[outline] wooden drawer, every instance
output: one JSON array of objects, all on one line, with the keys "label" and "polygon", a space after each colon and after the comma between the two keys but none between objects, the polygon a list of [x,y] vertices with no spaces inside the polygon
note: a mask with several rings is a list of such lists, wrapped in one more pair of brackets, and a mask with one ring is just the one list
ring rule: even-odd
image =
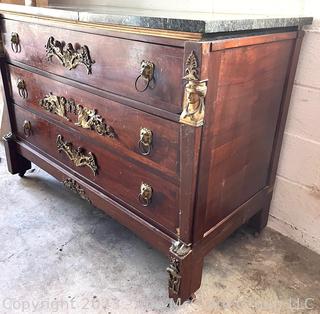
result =
[{"label": "wooden drawer", "polygon": [[[118,155],[113,154],[101,146],[95,144],[88,138],[59,126],[53,124],[28,111],[17,106],[14,106],[15,124],[15,131],[18,137],[25,140],[46,153],[59,162],[63,166],[83,179],[88,180],[95,186],[100,187],[103,192],[119,201],[129,205],[133,210],[141,213],[144,217],[165,227],[170,231],[175,232],[178,225],[178,214],[179,186],[167,181],[151,171],[146,170],[142,167],[125,160]],[[140,196],[142,183],[148,184],[152,189],[152,194],[151,203],[148,205],[148,195],[144,198]]]},{"label": "wooden drawer", "polygon": [[[181,48],[117,38],[91,34],[52,27],[9,20],[3,20],[5,50],[9,60],[15,60],[40,69],[62,76],[117,94],[146,103],[146,104],[176,113],[181,113],[182,95],[182,85],[183,49]],[[70,63],[65,61],[65,67],[55,54],[50,62],[46,55],[46,46],[50,37],[52,37],[63,44],[64,60],[68,54],[66,47],[68,43],[73,44],[74,50],[81,49],[76,52],[69,48],[69,56],[78,53],[80,64],[69,70]],[[149,61],[154,64],[154,80],[150,81],[150,86],[143,92],[136,91],[135,82],[139,74],[142,60]],[[18,45],[12,43],[12,34],[18,34]],[[138,84],[138,89],[143,89],[145,81],[140,77]],[[84,45],[89,49],[86,55]],[[92,65],[90,59],[94,61]]]},{"label": "wooden drawer", "polygon": [[[33,73],[14,66],[9,66],[13,102],[31,109],[73,128],[77,131],[106,148],[124,156],[135,160],[173,178],[177,178],[179,174],[179,132],[180,124],[163,119],[86,92]],[[141,138],[143,132],[152,131],[149,145],[145,134],[145,140]],[[74,102],[73,110],[70,105],[71,98]],[[95,114],[88,111],[84,109],[95,110]],[[24,86],[18,89],[19,82]],[[91,118],[85,116],[89,112]],[[103,119],[101,123],[98,115]],[[68,106],[72,111],[67,110]]]}]

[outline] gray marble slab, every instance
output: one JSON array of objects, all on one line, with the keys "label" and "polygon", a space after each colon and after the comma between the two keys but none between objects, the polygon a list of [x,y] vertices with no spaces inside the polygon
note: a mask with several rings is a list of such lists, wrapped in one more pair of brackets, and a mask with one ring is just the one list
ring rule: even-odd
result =
[{"label": "gray marble slab", "polygon": [[0,4],[0,11],[8,11],[50,17],[80,21],[85,22],[126,26],[141,27],[155,29],[202,33],[204,34],[213,33],[254,30],[275,28],[292,27],[301,27],[312,23],[313,17],[297,16],[285,16],[263,15],[254,14],[248,15],[209,13],[176,12],[172,11],[146,10],[126,8],[97,6],[90,6],[72,7],[68,6],[43,8],[18,5]]}]

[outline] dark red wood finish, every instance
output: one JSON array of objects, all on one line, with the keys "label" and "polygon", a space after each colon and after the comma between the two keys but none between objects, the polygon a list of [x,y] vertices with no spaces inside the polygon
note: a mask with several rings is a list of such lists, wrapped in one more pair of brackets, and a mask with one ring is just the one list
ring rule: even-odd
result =
[{"label": "dark red wood finish", "polygon": [[[15,60],[26,64],[58,75],[67,77],[89,85],[147,103],[148,105],[153,106],[177,113],[181,112],[182,80],[182,69],[183,49],[176,47],[147,43],[119,38],[108,37],[80,32],[9,20],[5,20],[3,27],[3,36],[5,51],[9,60]],[[92,74],[88,75],[85,66],[81,65],[74,69],[69,70],[62,66],[58,59],[53,57],[51,62],[47,60],[45,46],[50,36],[61,42],[70,43],[76,47],[86,45],[89,49],[91,58],[96,62],[92,65]],[[140,64],[144,59],[155,64],[154,81],[145,92],[138,92],[135,88],[135,81],[140,73]],[[11,32],[18,33],[21,47],[21,53],[14,53],[11,48]]]},{"label": "dark red wood finish", "polygon": [[[179,134],[180,124],[165,120],[157,117],[98,96],[93,95],[80,89],[69,86],[14,66],[9,66],[12,97],[14,103],[22,106],[50,119],[63,124],[69,128],[74,128],[75,132],[79,132],[93,141],[107,149],[112,150],[117,154],[121,154],[123,157],[132,159],[157,171],[170,177],[172,181],[177,182],[179,174]],[[66,115],[71,121],[46,110],[39,105],[39,101],[50,93],[57,96],[62,96],[68,99],[73,99],[75,103],[90,109],[95,109],[114,130],[116,137],[114,138],[97,134],[94,130],[81,128],[75,125],[77,121],[77,115],[72,113],[66,113]],[[151,153],[146,156],[142,156],[139,148],[140,128],[147,128],[152,131],[153,136]],[[27,93],[27,98],[22,98],[18,93],[17,83],[20,78],[25,82]]]},{"label": "dark red wood finish", "polygon": [[[14,107],[15,123],[15,133],[19,138],[23,139],[41,150],[41,151],[54,158],[54,162],[58,162],[68,168],[69,172],[76,172],[79,176],[93,184],[98,186],[107,194],[129,204],[148,218],[162,225],[174,234],[178,225],[178,211],[176,205],[179,199],[179,191],[178,186],[145,169],[143,166],[132,163],[118,155],[112,153],[100,145],[96,145],[90,141],[81,134],[54,124],[36,115],[17,106]],[[94,176],[93,171],[88,167],[76,167],[64,152],[59,152],[56,143],[56,139],[59,134],[63,136],[64,141],[71,142],[75,148],[79,147],[83,148],[86,156],[90,151],[94,154],[98,168],[97,176]],[[140,186],[142,182],[150,184],[153,189],[152,203],[147,207],[143,207],[140,203],[138,198],[140,191]],[[23,127],[24,121],[30,121],[32,128],[30,137],[26,137]]]},{"label": "dark red wood finish", "polygon": [[[31,17],[11,17],[18,21],[6,20],[3,27],[7,60],[22,68],[1,64],[9,115],[18,139],[12,137],[6,147],[9,168],[13,163],[18,171],[27,169],[26,159],[32,161],[62,181],[70,177],[78,182],[94,204],[135,232],[168,256],[177,266],[179,285],[178,293],[169,288],[169,296],[175,300],[184,302],[200,287],[204,257],[213,248],[231,234],[240,226],[249,221],[259,232],[266,225],[287,113],[303,32],[287,32],[205,41],[184,41],[184,48],[181,40],[158,38],[144,35],[120,33],[116,34],[90,26],[87,31],[73,24],[41,19],[37,21]],[[50,91],[74,99],[81,104],[96,109],[119,133],[119,139],[103,139],[89,130],[82,130],[54,115],[43,111],[37,101]],[[198,71],[199,79],[207,81],[208,90],[205,101],[205,116],[203,128],[175,123],[181,110],[184,68],[187,58],[193,50],[200,65]],[[88,76],[83,67],[68,71],[57,63],[50,64],[44,58],[44,44],[50,35],[67,42],[88,45],[95,63],[92,76]],[[65,154],[56,152],[55,141],[58,134],[74,144],[94,153],[99,167],[99,173],[95,178],[89,169],[75,167]],[[134,91],[132,81],[138,75],[140,60],[150,58],[156,63],[157,86],[144,93]],[[138,154],[136,144],[139,128],[145,126],[155,131],[155,147],[152,155],[145,157]],[[155,191],[152,206],[145,208],[139,205],[137,196],[142,181],[150,183]],[[22,40],[21,55],[10,52],[9,36],[12,31],[20,32]],[[14,83],[21,75],[27,83],[29,96],[25,101],[19,97]],[[28,139],[22,132],[23,120],[31,120],[32,134]],[[182,254],[171,244],[176,240],[190,247]],[[122,95],[106,94],[102,89]],[[11,74],[12,88],[8,85],[10,78],[6,71]]]}]

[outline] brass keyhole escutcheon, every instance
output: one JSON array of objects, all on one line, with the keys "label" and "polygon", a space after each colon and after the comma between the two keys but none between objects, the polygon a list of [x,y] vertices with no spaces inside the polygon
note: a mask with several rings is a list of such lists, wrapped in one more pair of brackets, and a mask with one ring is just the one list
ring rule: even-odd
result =
[{"label": "brass keyhole escutcheon", "polygon": [[11,35],[11,48],[14,53],[19,53],[21,52],[21,48],[20,41],[18,33],[12,32]]},{"label": "brass keyhole escutcheon", "polygon": [[[147,90],[150,84],[150,82],[154,81],[154,71],[155,67],[154,63],[151,62],[146,60],[142,60],[140,66],[140,75],[136,78],[135,83],[135,87],[138,92],[143,92]],[[142,88],[139,87],[140,83],[142,86]]]},{"label": "brass keyhole escutcheon", "polygon": [[27,120],[25,120],[23,124],[23,131],[25,136],[28,137],[31,135],[32,131],[32,129],[31,122]]},{"label": "brass keyhole escutcheon", "polygon": [[152,149],[153,139],[153,134],[151,130],[147,128],[141,128],[140,133],[140,137],[138,145],[140,153],[143,155],[149,155]]},{"label": "brass keyhole escutcheon", "polygon": [[28,97],[28,93],[26,87],[25,81],[24,80],[19,78],[17,81],[17,85],[19,96],[24,99],[26,99]]},{"label": "brass keyhole escutcheon", "polygon": [[153,190],[151,186],[152,185],[150,185],[146,183],[141,183],[140,189],[140,193],[138,198],[142,206],[146,207],[150,205],[152,201]]}]

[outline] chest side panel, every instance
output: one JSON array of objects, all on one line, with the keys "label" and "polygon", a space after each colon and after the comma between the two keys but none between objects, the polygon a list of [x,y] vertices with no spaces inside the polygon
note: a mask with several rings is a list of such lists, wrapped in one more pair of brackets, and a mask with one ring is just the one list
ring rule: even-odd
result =
[{"label": "chest side panel", "polygon": [[[229,48],[218,52],[220,60],[219,73],[216,77],[216,93],[212,103],[207,104],[203,143],[207,150],[206,163],[202,164],[208,174],[206,204],[205,232],[210,229],[267,185],[277,124],[290,61],[295,41],[292,39]],[[215,71],[216,69],[208,67],[208,71]],[[210,81],[207,87],[210,88]]]}]

